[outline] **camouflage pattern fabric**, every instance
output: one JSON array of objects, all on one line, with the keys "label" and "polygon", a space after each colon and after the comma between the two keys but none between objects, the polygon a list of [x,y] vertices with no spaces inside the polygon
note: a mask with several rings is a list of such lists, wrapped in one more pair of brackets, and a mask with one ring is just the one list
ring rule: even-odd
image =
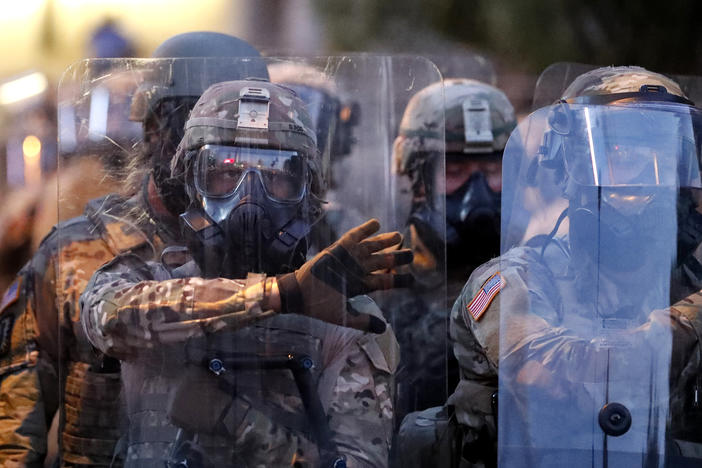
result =
[{"label": "camouflage pattern fabric", "polygon": [[[398,135],[393,144],[393,159],[396,171],[401,174],[407,174],[416,166],[417,162],[426,156],[426,152],[466,153],[466,157],[477,154],[486,154],[503,150],[511,132],[516,126],[516,119],[513,107],[502,91],[489,85],[470,79],[450,78],[424,88],[412,98],[404,113]],[[467,140],[464,104],[467,100],[488,103],[491,137],[489,141],[478,143]],[[441,123],[444,127],[442,133]]]},{"label": "camouflage pattern fabric", "polygon": [[[562,271],[568,260],[560,248],[547,248],[545,260],[539,260],[540,248],[517,247],[477,268],[466,284],[451,313],[450,330],[455,354],[460,366],[461,381],[447,403],[454,405],[458,421],[467,429],[464,433],[463,456],[471,458],[469,466],[485,466],[485,461],[470,454],[483,433],[493,438],[495,452],[497,431],[490,396],[496,392],[500,354],[500,309],[539,311],[538,315],[527,313],[513,330],[520,329],[519,336],[501,336],[510,353],[517,353],[521,348],[538,347],[555,350],[565,356],[568,348],[575,350],[583,343],[561,326],[557,326],[559,310],[564,305],[575,301],[569,288],[572,278],[563,281],[555,276],[553,271]],[[699,449],[689,443],[702,441],[698,433],[702,412],[694,409],[690,401],[702,373],[700,328],[702,323],[702,294],[695,293],[667,309],[653,311],[646,325],[640,328],[640,332],[647,332],[653,323],[671,328],[673,335],[673,345],[670,374],[671,378],[669,432],[678,454],[689,455]],[[498,271],[504,279],[505,285],[476,322],[466,310],[468,305],[488,279]],[[543,354],[544,362],[557,360],[557,354]]]},{"label": "camouflage pattern fabric", "polygon": [[685,97],[678,83],[666,76],[635,66],[602,67],[580,75],[573,81],[563,93],[562,100],[582,96],[610,94],[637,91],[642,85],[657,85],[665,87],[668,92],[678,96]]},{"label": "camouflage pattern fabric", "polygon": [[[321,353],[317,390],[328,419],[333,441],[348,460],[348,466],[386,466],[392,432],[394,387],[393,377],[398,359],[398,345],[389,327],[384,335],[377,336],[328,324],[302,316],[278,316],[263,306],[262,275],[252,275],[245,281],[224,279],[176,278],[162,264],[143,261],[136,256],[119,256],[97,272],[82,297],[83,322],[93,343],[99,348],[124,360],[123,369],[130,424],[130,444],[127,457],[128,465],[140,466],[163,462],[170,454],[177,430],[168,418],[165,402],[171,393],[182,384],[192,343],[203,339],[216,349],[239,342],[263,329],[267,337],[274,328],[296,336],[299,342],[319,340]],[[315,447],[304,433],[283,427],[276,420],[276,414],[257,407],[260,400],[241,390],[242,408],[227,433],[198,433],[198,440],[211,462],[218,466],[314,466],[319,460]],[[300,398],[283,398],[278,392],[288,393],[293,382],[263,389],[265,402],[273,402],[281,412],[302,413]],[[198,395],[192,395],[196,415],[221,405],[204,386]],[[244,334],[234,340],[238,329]],[[247,383],[258,379],[240,378]],[[265,383],[270,376],[263,376],[260,381]],[[198,412],[198,402],[205,407]]]},{"label": "camouflage pattern fabric", "polygon": [[[40,358],[35,338],[37,334],[37,326],[34,314],[26,311],[27,304],[24,283],[18,278],[4,293],[0,315],[0,360],[1,364],[0,399],[0,462],[3,466],[41,466],[47,449],[46,435],[53,415],[57,408],[56,396],[58,392],[56,382],[56,373],[52,366]],[[45,373],[48,377],[44,386],[40,380]],[[47,393],[49,398],[45,398],[43,392]]]},{"label": "camouflage pattern fabric", "polygon": [[15,283],[7,290],[0,317],[2,332],[2,360],[0,388],[4,404],[0,407],[0,463],[4,466],[14,461],[21,465],[43,464],[48,428],[59,405],[61,410],[60,461],[68,465],[113,465],[114,448],[120,434],[118,426],[122,412],[120,397],[119,368],[107,362],[92,347],[84,335],[80,320],[79,297],[93,272],[101,265],[123,250],[146,251],[150,255],[164,243],[156,236],[145,238],[144,232],[154,233],[153,227],[136,231],[116,220],[130,209],[142,223],[153,225],[143,208],[145,202],[139,198],[127,202],[113,195],[91,202],[85,215],[62,223],[45,238],[36,254],[19,274]]}]

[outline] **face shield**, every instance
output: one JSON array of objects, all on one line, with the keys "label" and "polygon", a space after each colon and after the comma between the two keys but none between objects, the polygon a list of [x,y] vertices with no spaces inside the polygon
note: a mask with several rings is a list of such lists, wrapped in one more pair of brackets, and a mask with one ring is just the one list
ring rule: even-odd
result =
[{"label": "face shield", "polygon": [[606,187],[641,186],[663,186],[700,187],[700,175],[696,144],[696,129],[699,124],[698,112],[686,106],[665,105],[601,106],[579,106],[570,110],[565,103],[563,109],[556,109],[558,113],[568,112],[578,130],[563,135],[566,170],[577,184]]},{"label": "face shield", "polygon": [[503,158],[502,245],[500,272],[507,286],[500,292],[499,419],[499,459],[508,466],[560,466],[567,464],[590,466],[638,466],[644,458],[661,467],[667,457],[666,436],[671,419],[670,373],[674,363],[673,335],[667,319],[657,323],[654,311],[669,306],[680,226],[677,205],[682,191],[700,189],[700,110],[682,103],[641,101],[611,105],[564,103],[540,109],[521,122],[507,144]]}]

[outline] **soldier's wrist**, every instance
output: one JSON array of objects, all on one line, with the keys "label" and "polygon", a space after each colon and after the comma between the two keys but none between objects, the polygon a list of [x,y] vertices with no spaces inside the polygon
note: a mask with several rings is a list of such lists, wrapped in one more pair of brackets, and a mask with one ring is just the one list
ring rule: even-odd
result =
[{"label": "soldier's wrist", "polygon": [[261,306],[263,310],[273,310],[279,313],[281,312],[281,299],[278,285],[277,278],[273,277],[268,277],[264,283],[264,291]]},{"label": "soldier's wrist", "polygon": [[276,276],[280,302],[280,313],[284,314],[289,313],[302,314],[303,310],[303,299],[301,289],[294,272]]}]

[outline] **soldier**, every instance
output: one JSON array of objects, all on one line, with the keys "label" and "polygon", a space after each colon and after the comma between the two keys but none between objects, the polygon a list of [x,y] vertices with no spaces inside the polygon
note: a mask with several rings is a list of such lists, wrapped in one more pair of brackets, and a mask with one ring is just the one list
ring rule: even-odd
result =
[{"label": "soldier", "polygon": [[[448,311],[445,300],[453,302],[473,268],[499,254],[499,236],[502,151],[509,135],[516,124],[513,108],[506,96],[494,87],[474,80],[453,78],[430,86],[417,93],[407,106],[394,144],[393,155],[397,172],[411,178],[413,196],[411,213],[408,222],[409,237],[415,259],[411,267],[420,289],[414,288],[415,294],[404,294],[392,308],[403,312],[392,320],[403,352],[403,359],[398,376],[399,418],[414,410],[443,405],[447,394],[446,345]],[[450,360],[448,385],[453,386],[458,379],[455,360]],[[445,285],[438,283],[438,272],[443,272],[446,267],[448,286],[447,297],[442,295]],[[445,144],[446,155],[445,173],[439,157]],[[442,135],[441,123],[445,114],[445,128]]]},{"label": "soldier", "polygon": [[[186,132],[172,163],[173,178],[182,182],[191,203],[180,217],[192,260],[175,264],[148,262],[130,255],[121,256],[97,271],[82,298],[82,321],[92,343],[104,352],[122,359],[129,420],[128,464],[199,464],[210,466],[386,466],[392,430],[393,375],[398,356],[397,343],[371,299],[357,294],[404,285],[410,276],[380,272],[412,261],[409,249],[377,253],[402,241],[398,232],[367,237],[380,227],[374,219],[352,230],[305,264],[308,234],[321,213],[319,197],[324,183],[312,124],[302,101],[289,89],[261,81],[235,81],[213,85],[201,96],[186,124]],[[303,355],[311,372],[304,378],[284,364]],[[370,334],[329,324],[342,324],[379,333]]]},{"label": "soldier", "polygon": [[[0,462],[5,466],[10,464],[41,466],[46,452],[48,426],[60,405],[60,459],[64,465],[110,465],[120,458],[114,455],[122,412],[119,361],[95,352],[82,331],[77,300],[92,273],[101,265],[120,253],[129,251],[147,258],[157,257],[164,244],[178,233],[175,215],[170,214],[168,206],[178,201],[164,170],[182,135],[182,126],[189,110],[205,87],[214,82],[247,76],[267,76],[265,64],[255,61],[227,61],[218,57],[215,67],[204,59],[185,59],[154,62],[168,71],[166,80],[156,83],[158,70],[152,72],[149,82],[140,89],[140,101],[133,106],[134,119],[142,122],[145,130],[142,161],[147,168],[153,163],[152,176],[139,180],[137,194],[128,200],[114,194],[89,203],[85,215],[63,223],[49,234],[34,257],[23,269],[4,297],[0,314],[1,363],[3,404],[0,408],[3,421],[0,437]],[[154,53],[154,57],[209,57],[258,56],[258,52],[246,42],[224,34],[202,32],[178,35],[164,42]],[[190,79],[193,70],[199,70],[198,80]]]},{"label": "soldier", "polygon": [[502,256],[476,269],[452,309],[450,327],[455,353],[461,367],[461,381],[448,402],[456,407],[456,417],[463,427],[463,440],[456,460],[466,466],[496,466],[497,457],[497,386],[499,365],[500,462],[510,466],[658,466],[666,462],[674,466],[693,466],[700,461],[686,458],[697,449],[700,420],[695,398],[700,372],[699,298],[692,297],[669,309],[662,309],[671,303],[671,265],[675,264],[677,232],[676,201],[691,189],[699,191],[699,113],[673,80],[637,67],[599,68],[580,77],[565,91],[563,102],[534,113],[515,130],[505,150],[505,172],[515,175],[514,183],[503,186],[502,234],[524,230],[525,218],[543,216],[542,208],[528,204],[526,193],[551,193],[556,186],[566,208],[552,218],[550,232],[529,237],[518,246],[504,245]]}]

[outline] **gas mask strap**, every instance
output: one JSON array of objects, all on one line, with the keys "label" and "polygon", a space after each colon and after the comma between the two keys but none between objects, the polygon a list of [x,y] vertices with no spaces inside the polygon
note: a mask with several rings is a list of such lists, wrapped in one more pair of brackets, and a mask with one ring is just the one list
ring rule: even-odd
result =
[{"label": "gas mask strap", "polygon": [[[300,242],[305,240],[309,235],[311,231],[311,225],[298,218],[294,218],[279,231],[268,246],[269,258],[276,258],[281,259],[286,258],[291,261],[293,256],[298,249],[296,247]],[[296,265],[287,265],[294,268]]]},{"label": "gas mask strap", "polygon": [[543,261],[546,248],[551,242],[554,238],[560,226],[564,220],[567,216],[568,208],[565,208],[558,217],[555,225],[551,232],[546,236],[546,240],[543,245],[541,249],[540,255],[540,259]]}]

